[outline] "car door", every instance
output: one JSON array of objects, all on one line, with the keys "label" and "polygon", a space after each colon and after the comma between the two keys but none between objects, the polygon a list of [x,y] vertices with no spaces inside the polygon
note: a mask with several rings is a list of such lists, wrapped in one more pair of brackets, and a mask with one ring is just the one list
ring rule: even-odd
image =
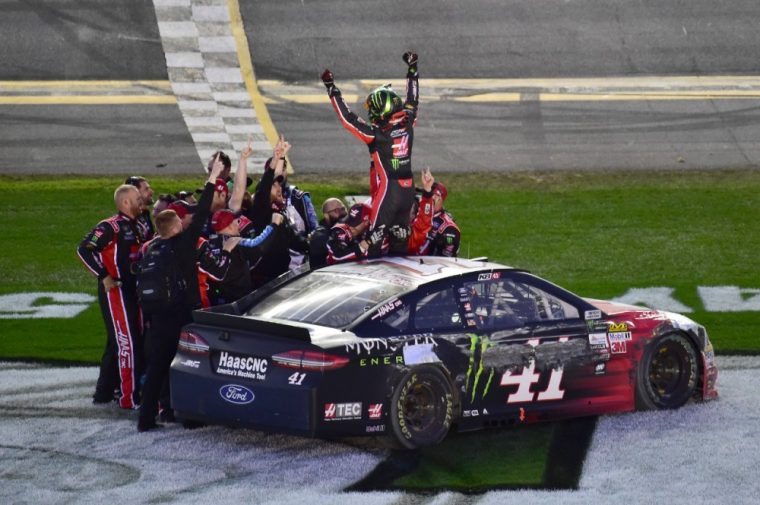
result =
[{"label": "car door", "polygon": [[590,359],[587,324],[581,316],[584,308],[579,300],[539,278],[517,271],[496,271],[470,275],[464,279],[461,287],[465,324],[473,330],[468,333],[471,339],[470,358],[466,376],[466,394],[463,400],[463,419],[479,423],[494,422],[521,422],[552,418],[554,411],[559,410],[568,393],[568,378],[585,371]]}]

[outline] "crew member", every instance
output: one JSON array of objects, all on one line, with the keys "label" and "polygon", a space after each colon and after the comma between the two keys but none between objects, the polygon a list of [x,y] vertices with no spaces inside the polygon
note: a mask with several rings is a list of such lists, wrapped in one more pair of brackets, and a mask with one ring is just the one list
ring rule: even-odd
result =
[{"label": "crew member", "polygon": [[424,243],[417,249],[417,254],[422,255],[444,256],[453,257],[457,256],[460,244],[460,231],[452,215],[443,208],[443,204],[448,194],[448,192],[444,185],[439,182],[435,182],[432,187],[433,215],[431,228]]},{"label": "crew member", "polygon": [[370,233],[370,208],[363,204],[355,204],[350,209],[345,219],[332,226],[327,244],[327,264],[331,265],[337,263],[366,259],[370,248],[375,241],[379,242],[381,248],[387,252],[388,244],[383,227],[377,228]]},{"label": "crew member", "polygon": [[[155,419],[158,412],[158,403],[162,385],[166,379],[170,365],[177,348],[181,328],[192,321],[192,311],[200,306],[196,259],[196,246],[204,225],[209,215],[217,178],[223,167],[222,163],[218,161],[214,164],[201,196],[197,209],[191,220],[190,225],[183,231],[182,222],[174,210],[166,210],[159,214],[156,221],[160,240],[169,242],[172,249],[176,267],[185,288],[175,306],[150,314],[149,359],[143,396],[138,422],[138,431],[142,432],[155,428],[157,424]],[[227,246],[228,250],[233,249],[237,241],[231,241]]]},{"label": "crew member", "polygon": [[144,177],[138,176],[132,176],[126,179],[125,183],[136,187],[140,193],[141,199],[141,206],[140,213],[137,219],[138,231],[140,232],[142,241],[146,242],[153,238],[155,231],[154,225],[152,221],[150,207],[154,202],[153,197],[154,193],[149,183]]},{"label": "crew member", "polygon": [[107,333],[107,340],[101,360],[99,375],[93,399],[94,403],[108,403],[114,400],[114,392],[117,387],[119,407],[126,409],[136,408],[139,402],[138,391],[138,381],[142,371],[142,327],[136,293],[136,263],[139,258],[141,239],[137,219],[141,212],[142,203],[139,191],[135,186],[125,184],[118,187],[114,194],[114,201],[119,213],[102,221],[87,235],[77,248],[78,255],[85,265],[98,279],[98,298]]},{"label": "crew member", "polygon": [[323,218],[319,222],[319,226],[308,236],[309,252],[309,259],[310,269],[313,270],[327,265],[327,242],[329,238],[331,228],[339,221],[345,218],[347,214],[345,206],[341,200],[337,198],[329,198],[323,203],[322,210]]}]

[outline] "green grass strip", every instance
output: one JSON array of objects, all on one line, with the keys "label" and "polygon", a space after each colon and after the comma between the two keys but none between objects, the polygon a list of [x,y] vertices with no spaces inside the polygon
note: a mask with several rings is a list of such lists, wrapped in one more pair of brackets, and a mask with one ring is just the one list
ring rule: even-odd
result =
[{"label": "green grass strip", "polygon": [[[760,220],[752,218],[760,206],[760,171],[722,171],[540,172],[454,174],[433,174],[450,189],[446,205],[462,228],[462,257],[487,256],[496,261],[529,270],[586,297],[607,298],[623,295],[629,288],[664,286],[675,288],[674,297],[695,310],[687,315],[706,326],[718,353],[760,353],[760,312],[706,312],[696,287],[733,285],[745,288],[760,288],[756,257],[760,246]],[[95,294],[95,281],[76,258],[75,249],[82,237],[101,219],[113,213],[112,192],[124,177],[48,176],[0,176],[0,228],[3,232],[3,253],[0,257],[0,294],[47,291]],[[0,319],[0,357],[96,363],[102,351],[104,329],[95,303],[75,319]],[[353,176],[296,175],[291,178],[302,188],[310,191],[318,207],[327,197],[367,193],[366,173]],[[198,187],[204,178],[198,177],[150,178],[157,193]]]}]

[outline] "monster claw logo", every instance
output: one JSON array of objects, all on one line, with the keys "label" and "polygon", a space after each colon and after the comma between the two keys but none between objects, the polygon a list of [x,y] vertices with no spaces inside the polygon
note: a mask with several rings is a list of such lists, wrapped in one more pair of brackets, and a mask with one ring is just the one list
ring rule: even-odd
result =
[{"label": "monster claw logo", "polygon": [[[471,402],[475,401],[476,394],[479,382],[484,370],[484,357],[487,350],[491,345],[489,338],[486,336],[482,338],[475,334],[468,334],[471,340],[469,364],[466,377],[465,392],[469,389],[470,381],[475,365],[477,351],[479,350],[479,362],[472,386],[471,395]],[[484,398],[490,388],[491,383],[495,372],[491,369],[481,397]]]},{"label": "monster claw logo", "polygon": [[394,157],[391,161],[392,169],[395,171],[399,169],[399,159],[395,158]]}]

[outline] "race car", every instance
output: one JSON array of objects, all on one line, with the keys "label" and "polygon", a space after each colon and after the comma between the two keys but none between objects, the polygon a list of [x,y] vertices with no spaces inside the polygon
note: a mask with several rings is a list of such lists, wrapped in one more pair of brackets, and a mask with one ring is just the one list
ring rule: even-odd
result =
[{"label": "race car", "polygon": [[714,351],[704,327],[679,314],[580,297],[531,273],[487,261],[434,257],[384,257],[379,259],[334,265],[314,271],[294,270],[234,303],[194,312],[194,322],[183,329],[170,373],[172,405],[176,416],[186,422],[239,426],[325,438],[386,435],[395,438],[402,447],[412,449],[441,442],[452,428],[460,431],[637,410],[678,408],[691,400],[709,400],[717,397]]}]

